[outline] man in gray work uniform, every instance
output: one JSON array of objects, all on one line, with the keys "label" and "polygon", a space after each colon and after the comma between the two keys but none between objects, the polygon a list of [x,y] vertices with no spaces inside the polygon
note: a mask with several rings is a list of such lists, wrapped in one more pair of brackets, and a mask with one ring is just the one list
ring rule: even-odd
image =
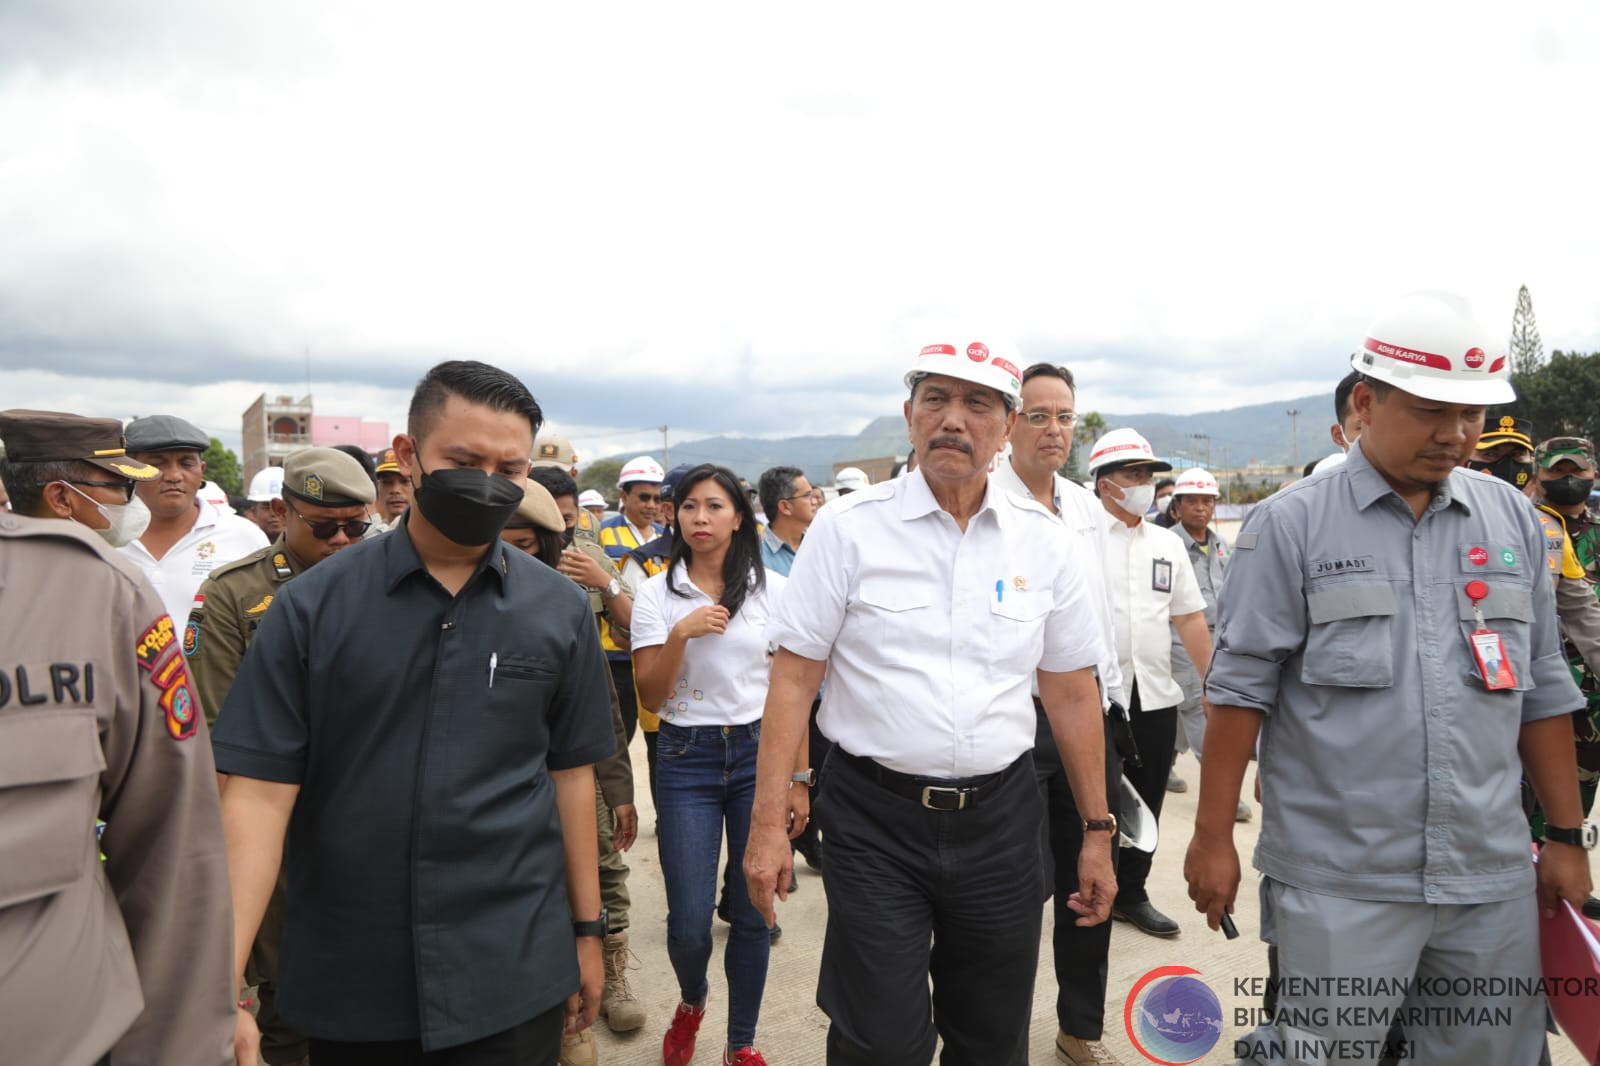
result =
[{"label": "man in gray work uniform", "polygon": [[[1534,1063],[1540,1056],[1543,1020],[1535,891],[1518,783],[1525,772],[1551,817],[1536,875],[1541,907],[1550,912],[1559,896],[1579,905],[1589,891],[1588,857],[1582,848],[1570,712],[1583,704],[1562,657],[1539,527],[1519,493],[1500,481],[1458,467],[1482,431],[1485,406],[1514,399],[1504,357],[1484,353],[1484,336],[1459,297],[1418,292],[1375,321],[1352,363],[1364,376],[1352,395],[1365,430],[1344,464],[1275,495],[1252,512],[1239,536],[1219,605],[1216,650],[1205,684],[1210,705],[1196,829],[1185,866],[1191,896],[1215,928],[1240,881],[1231,828],[1244,770],[1260,729],[1263,821],[1255,862],[1262,875],[1262,937],[1278,947],[1283,979],[1276,1019],[1235,1044],[1243,1062],[1374,1062],[1391,1021],[1401,1020],[1410,1043],[1406,1058],[1429,1063]],[[1503,659],[1515,677],[1487,683],[1471,638],[1496,633],[1482,659]],[[1527,982],[1499,989],[1482,978]]]}]

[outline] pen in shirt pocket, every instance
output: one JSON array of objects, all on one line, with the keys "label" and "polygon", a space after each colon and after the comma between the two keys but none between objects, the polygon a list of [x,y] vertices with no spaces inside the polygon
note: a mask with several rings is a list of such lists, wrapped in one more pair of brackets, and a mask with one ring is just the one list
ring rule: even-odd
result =
[{"label": "pen in shirt pocket", "polygon": [[995,584],[995,588],[997,603],[1003,602],[1004,586],[1004,579],[998,579]]},{"label": "pen in shirt pocket", "polygon": [[492,653],[488,662],[488,687],[492,689],[498,658],[497,653]]}]

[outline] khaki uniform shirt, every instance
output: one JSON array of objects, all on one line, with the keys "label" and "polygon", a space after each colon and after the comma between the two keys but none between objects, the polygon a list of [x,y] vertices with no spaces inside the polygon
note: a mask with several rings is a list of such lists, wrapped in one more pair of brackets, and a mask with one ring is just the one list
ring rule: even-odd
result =
[{"label": "khaki uniform shirt", "polygon": [[[608,669],[607,684],[613,719],[613,731],[618,747],[611,755],[595,764],[596,780],[608,807],[612,809],[635,803],[631,763],[627,747],[627,739],[614,683]],[[574,546],[592,558],[610,573],[614,570],[613,562],[596,540],[579,535],[574,538]],[[610,624],[606,614],[602,590],[585,588],[597,626],[603,631],[602,622]],[[628,640],[628,630],[613,624],[613,630]]]},{"label": "khaki uniform shirt", "polygon": [[[110,1049],[113,1061],[168,1066],[216,1066],[232,1062],[233,1001],[231,905],[212,753],[171,619],[138,568],[75,523],[0,514],[0,856],[0,1059],[21,1066],[93,1063]],[[97,816],[107,822],[100,848],[94,836]]]},{"label": "khaki uniform shirt", "polygon": [[182,646],[209,723],[213,725],[247,648],[280,585],[305,570],[287,547],[282,533],[273,544],[213,571],[198,590],[183,632]]}]

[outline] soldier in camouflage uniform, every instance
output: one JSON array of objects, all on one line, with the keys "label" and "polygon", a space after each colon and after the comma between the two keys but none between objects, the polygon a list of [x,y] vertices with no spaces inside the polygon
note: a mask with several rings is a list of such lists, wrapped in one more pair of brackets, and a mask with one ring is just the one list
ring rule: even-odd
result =
[{"label": "soldier in camouflage uniform", "polygon": [[[1535,452],[1535,464],[1541,500],[1546,510],[1560,516],[1578,562],[1591,585],[1600,582],[1600,514],[1591,506],[1589,496],[1596,483],[1597,465],[1593,443],[1579,437],[1557,437],[1541,442]],[[1600,673],[1585,662],[1569,641],[1565,646],[1570,666],[1588,701],[1586,709],[1575,717],[1581,795],[1585,811],[1592,811],[1600,778]]]}]

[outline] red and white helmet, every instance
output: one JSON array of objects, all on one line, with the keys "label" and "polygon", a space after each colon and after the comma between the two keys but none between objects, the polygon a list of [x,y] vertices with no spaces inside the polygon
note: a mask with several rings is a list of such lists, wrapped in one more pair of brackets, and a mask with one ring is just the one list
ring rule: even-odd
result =
[{"label": "red and white helmet", "polygon": [[1214,476],[1204,469],[1196,467],[1184,471],[1176,477],[1173,496],[1191,495],[1220,496],[1220,491],[1218,483]]},{"label": "red and white helmet", "polygon": [[659,484],[664,480],[665,472],[660,464],[648,455],[641,455],[629,461],[622,467],[617,484],[619,488],[627,484],[637,482]]},{"label": "red and white helmet", "polygon": [[960,342],[945,340],[925,345],[903,379],[906,386],[912,389],[921,376],[933,374],[944,375],[986,386],[999,392],[1010,410],[1015,410],[1020,403],[1021,377],[1021,355],[1015,343],[1006,338],[990,336],[987,340],[971,340]]},{"label": "red and white helmet", "polygon": [[1455,294],[1424,290],[1402,297],[1371,324],[1361,348],[1352,355],[1351,366],[1362,374],[1422,398],[1444,403],[1486,405],[1510,403],[1516,399],[1508,358],[1477,323],[1467,302]]},{"label": "red and white helmet", "polygon": [[1156,457],[1147,439],[1132,428],[1120,428],[1109,431],[1092,445],[1088,468],[1089,474],[1094,474],[1103,467],[1135,464],[1148,466],[1154,471],[1171,471],[1171,465]]}]

